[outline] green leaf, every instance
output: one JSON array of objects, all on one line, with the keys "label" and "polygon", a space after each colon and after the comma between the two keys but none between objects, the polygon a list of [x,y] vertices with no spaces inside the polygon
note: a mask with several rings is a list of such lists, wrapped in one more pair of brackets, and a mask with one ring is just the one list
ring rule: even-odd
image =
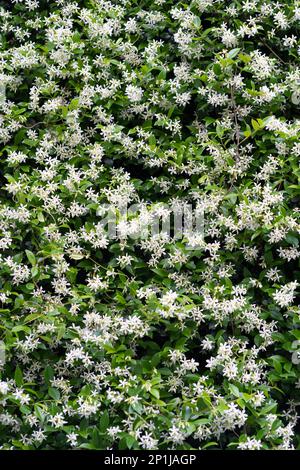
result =
[{"label": "green leaf", "polygon": [[92,434],[92,442],[93,448],[100,450],[101,448],[101,437],[98,430],[95,428],[94,427]]},{"label": "green leaf", "polygon": [[128,435],[126,437],[126,442],[128,449],[131,449],[137,442],[134,436]]},{"label": "green leaf", "polygon": [[44,376],[46,384],[49,385],[54,376],[54,372],[52,367],[48,366],[47,366],[44,371]]},{"label": "green leaf", "polygon": [[252,126],[256,132],[257,131],[261,129],[261,128],[260,124],[255,119],[251,119],[251,122]]},{"label": "green leaf", "polygon": [[240,48],[235,48],[230,51],[229,52],[227,55],[228,58],[232,59],[236,57],[240,51]]},{"label": "green leaf", "polygon": [[22,371],[18,365],[15,370],[14,379],[16,383],[17,387],[21,387],[23,384],[23,375]]},{"label": "green leaf", "polygon": [[66,329],[66,325],[64,324],[62,324],[58,326],[57,331],[57,340],[60,341],[63,337],[65,335]]},{"label": "green leaf", "polygon": [[156,399],[160,399],[160,393],[158,389],[152,388],[150,390],[151,395],[153,395]]},{"label": "green leaf", "polygon": [[60,398],[60,394],[59,390],[53,387],[49,387],[48,390],[48,392],[49,396],[55,400],[59,400]]},{"label": "green leaf", "polygon": [[24,325],[25,324],[29,323],[43,316],[43,313],[32,313],[25,317],[24,321]]},{"label": "green leaf", "polygon": [[213,66],[213,70],[216,75],[221,75],[222,71],[221,67],[219,63],[215,63]]},{"label": "green leaf", "polygon": [[240,397],[240,392],[237,386],[233,385],[234,384],[229,384],[229,388],[232,394],[238,398]]},{"label": "green leaf", "polygon": [[197,16],[195,16],[193,22],[196,27],[196,28],[200,28],[201,26],[201,19]]},{"label": "green leaf", "polygon": [[78,107],[79,102],[79,98],[73,98],[68,107],[70,111],[77,109]]},{"label": "green leaf", "polygon": [[36,259],[34,254],[30,251],[26,249],[25,252],[27,257],[29,261],[32,265],[32,266],[36,265]]},{"label": "green leaf", "polygon": [[153,150],[156,148],[156,139],[154,135],[151,135],[149,138],[149,145],[152,151]]},{"label": "green leaf", "polygon": [[69,256],[71,259],[78,260],[85,258],[85,254],[79,253],[70,253]]},{"label": "green leaf", "polygon": [[105,432],[108,427],[109,423],[109,415],[107,410],[105,410],[102,414],[100,420],[100,430],[101,432]]}]

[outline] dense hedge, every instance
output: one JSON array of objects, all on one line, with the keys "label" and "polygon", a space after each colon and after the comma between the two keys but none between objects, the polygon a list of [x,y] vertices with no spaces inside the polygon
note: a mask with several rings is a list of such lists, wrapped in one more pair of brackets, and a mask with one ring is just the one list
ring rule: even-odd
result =
[{"label": "dense hedge", "polygon": [[[300,2],[296,0],[194,0],[185,2],[170,0],[14,0],[0,2],[0,83],[1,91],[0,280],[2,359],[0,387],[0,443],[3,449],[119,448],[124,449],[289,449],[300,447],[297,423],[300,381],[299,370],[299,267],[300,45],[299,36]],[[181,208],[191,204],[196,215],[204,212],[204,233],[186,233],[180,239],[162,232],[147,238],[133,236],[159,217],[166,221],[172,208]],[[127,217],[118,209],[115,237],[102,222],[106,206],[138,204],[143,208]]]}]

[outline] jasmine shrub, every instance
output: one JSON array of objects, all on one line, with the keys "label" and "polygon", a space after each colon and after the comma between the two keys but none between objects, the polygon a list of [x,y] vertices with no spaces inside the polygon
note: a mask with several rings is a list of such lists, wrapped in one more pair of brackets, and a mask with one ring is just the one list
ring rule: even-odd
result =
[{"label": "jasmine shrub", "polygon": [[[300,2],[296,0],[188,0],[184,2],[171,0],[14,0],[0,2],[0,138],[1,142],[0,231],[0,309],[2,350],[0,389],[0,444],[2,449],[299,449],[297,426],[300,380],[299,256],[300,56],[299,26]],[[182,231],[180,238],[158,228],[165,222],[174,223],[171,212],[182,211],[188,206],[204,217],[203,230]],[[114,213],[114,234],[107,229],[108,212]],[[154,223],[159,230],[145,237],[144,228]],[[139,204],[139,210],[122,212],[121,208]]]}]

